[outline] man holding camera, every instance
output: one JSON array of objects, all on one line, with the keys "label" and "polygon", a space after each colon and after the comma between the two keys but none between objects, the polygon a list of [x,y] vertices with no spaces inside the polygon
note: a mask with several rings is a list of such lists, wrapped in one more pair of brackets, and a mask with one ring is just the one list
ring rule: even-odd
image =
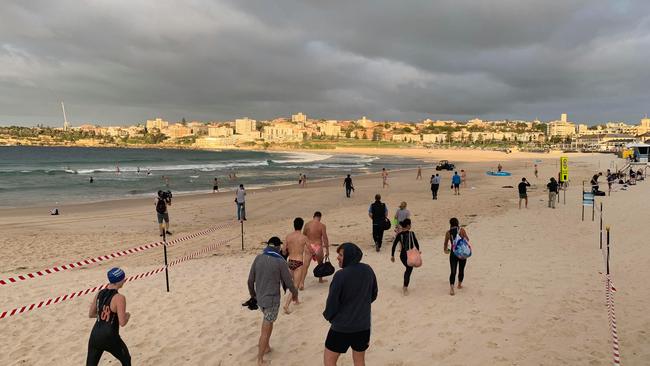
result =
[{"label": "man holding camera", "polygon": [[171,235],[173,234],[169,231],[169,217],[168,213],[167,206],[171,204],[172,195],[171,191],[165,191],[159,190],[157,196],[155,200],[155,204],[157,215],[157,219],[159,224],[160,230],[160,236],[164,238],[164,234]]}]

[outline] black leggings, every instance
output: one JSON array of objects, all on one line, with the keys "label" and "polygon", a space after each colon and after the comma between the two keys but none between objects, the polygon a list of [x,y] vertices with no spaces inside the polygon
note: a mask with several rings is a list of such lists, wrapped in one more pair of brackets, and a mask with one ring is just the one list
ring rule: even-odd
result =
[{"label": "black leggings", "polygon": [[410,277],[414,267],[410,266],[408,266],[407,261],[407,256],[405,251],[401,251],[400,255],[400,259],[403,264],[405,267],[404,277],[403,281],[403,285],[404,287],[408,287],[410,282]]},{"label": "black leggings", "polygon": [[380,249],[382,244],[384,231],[383,228],[383,223],[378,223],[380,224],[373,224],[372,231],[372,233],[375,244]]},{"label": "black leggings", "polygon": [[460,259],[451,251],[449,258],[451,272],[450,274],[449,281],[450,285],[454,285],[455,281],[457,266],[459,267],[458,275],[458,279],[459,283],[462,283],[464,279],[464,271],[467,259]]},{"label": "black leggings", "polygon": [[117,335],[107,342],[101,342],[93,341],[92,335],[88,347],[88,352],[86,366],[97,366],[104,351],[107,351],[120,361],[123,366],[131,366],[131,357],[127,347],[119,335]]}]

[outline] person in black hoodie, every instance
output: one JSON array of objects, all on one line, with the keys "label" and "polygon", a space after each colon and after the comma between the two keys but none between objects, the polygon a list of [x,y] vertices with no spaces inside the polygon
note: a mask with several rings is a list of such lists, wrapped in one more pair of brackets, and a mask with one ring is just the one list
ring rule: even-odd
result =
[{"label": "person in black hoodie", "polygon": [[400,251],[400,260],[405,267],[405,270],[403,284],[403,294],[408,296],[408,288],[410,280],[410,277],[414,267],[408,265],[407,260],[407,251],[414,247],[419,251],[419,244],[415,235],[411,230],[411,220],[407,218],[398,224],[402,227],[402,231],[395,237],[391,251],[391,262],[395,262],[395,258],[394,256],[397,244],[401,242]]},{"label": "person in black hoodie", "polygon": [[371,304],[377,298],[378,290],[376,277],[371,267],[364,263],[360,263],[363,254],[360,248],[352,243],[344,243],[337,249],[339,265],[342,269],[335,273],[331,283],[325,309],[323,313],[324,318],[330,322],[331,326],[325,342],[324,361],[324,366],[335,366],[341,353],[346,353],[351,346],[353,352],[352,357],[355,366],[365,366],[365,352],[369,346],[371,322]]}]

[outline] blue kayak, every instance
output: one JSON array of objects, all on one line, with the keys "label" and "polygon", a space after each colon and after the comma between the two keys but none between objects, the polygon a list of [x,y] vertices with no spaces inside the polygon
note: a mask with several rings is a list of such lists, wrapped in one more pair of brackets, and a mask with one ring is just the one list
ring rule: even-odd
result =
[{"label": "blue kayak", "polygon": [[493,171],[489,171],[485,174],[492,176],[511,176],[511,173],[509,172],[504,171],[498,172]]}]

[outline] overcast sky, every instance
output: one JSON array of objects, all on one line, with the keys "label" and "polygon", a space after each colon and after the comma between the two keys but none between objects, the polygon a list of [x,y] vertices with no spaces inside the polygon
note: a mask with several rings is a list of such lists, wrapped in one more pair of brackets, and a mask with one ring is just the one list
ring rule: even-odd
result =
[{"label": "overcast sky", "polygon": [[60,101],[65,100],[69,121],[74,125],[88,122],[102,124],[132,124],[158,116],[168,120],[226,120],[244,116],[261,119],[285,116],[301,111],[314,118],[355,119],[365,115],[374,120],[466,119],[470,118],[557,119],[565,111],[573,121],[592,123],[616,119],[636,123],[650,108],[650,0],[597,0],[451,0],[445,1],[241,0],[219,1],[197,0],[172,1],[158,0],[54,1],[0,1],[0,125],[62,124]]}]

